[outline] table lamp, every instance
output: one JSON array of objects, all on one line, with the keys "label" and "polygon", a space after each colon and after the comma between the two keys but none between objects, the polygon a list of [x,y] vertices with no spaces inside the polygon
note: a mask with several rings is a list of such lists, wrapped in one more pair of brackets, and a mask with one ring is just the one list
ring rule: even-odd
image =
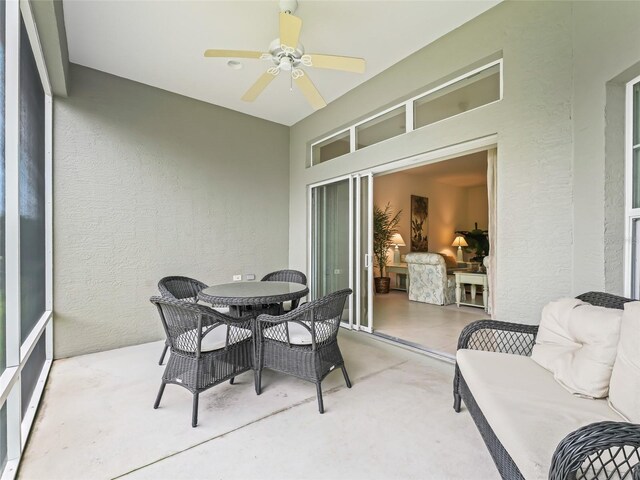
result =
[{"label": "table lamp", "polygon": [[461,263],[464,262],[463,256],[462,247],[467,247],[468,245],[464,237],[462,236],[457,236],[452,244],[452,246],[456,246],[458,247],[457,254],[457,262]]},{"label": "table lamp", "polygon": [[393,261],[394,264],[399,264],[400,262],[400,253],[399,248],[400,246],[404,246],[406,245],[402,237],[399,233],[395,233],[392,237],[391,242],[395,245]]}]

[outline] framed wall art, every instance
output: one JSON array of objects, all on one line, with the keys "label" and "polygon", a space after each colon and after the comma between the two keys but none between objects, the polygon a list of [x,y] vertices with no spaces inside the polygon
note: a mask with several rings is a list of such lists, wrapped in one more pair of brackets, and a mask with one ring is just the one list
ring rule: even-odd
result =
[{"label": "framed wall art", "polygon": [[428,252],[428,198],[426,197],[411,195],[411,252]]}]

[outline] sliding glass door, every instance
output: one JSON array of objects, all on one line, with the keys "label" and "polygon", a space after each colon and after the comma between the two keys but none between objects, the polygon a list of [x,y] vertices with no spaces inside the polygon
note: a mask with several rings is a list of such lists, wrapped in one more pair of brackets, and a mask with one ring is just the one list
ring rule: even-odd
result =
[{"label": "sliding glass door", "polygon": [[[312,212],[311,233],[312,257],[311,290],[312,298],[319,298],[340,289],[349,288],[350,284],[349,268],[350,262],[350,181],[346,179],[337,182],[313,188],[311,196]],[[348,311],[344,312],[343,321],[350,322],[351,318]]]},{"label": "sliding glass door", "polygon": [[332,292],[345,288],[351,288],[354,292],[345,308],[343,319],[343,326],[372,332],[372,299],[370,292],[372,281],[371,255],[372,245],[371,227],[372,223],[372,174],[355,174],[327,183],[315,185],[310,188],[310,250],[311,294],[312,298],[319,298]]}]

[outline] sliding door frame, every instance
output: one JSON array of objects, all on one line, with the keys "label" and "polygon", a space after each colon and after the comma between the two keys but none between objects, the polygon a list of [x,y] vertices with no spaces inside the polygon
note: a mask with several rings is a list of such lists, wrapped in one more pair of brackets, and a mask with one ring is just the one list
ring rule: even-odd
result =
[{"label": "sliding door frame", "polygon": [[[316,240],[312,237],[313,231],[313,199],[312,192],[314,188],[349,179],[349,189],[350,203],[349,220],[350,224],[349,235],[349,262],[350,266],[349,283],[354,292],[349,299],[349,309],[350,315],[349,324],[343,326],[352,329],[373,333],[373,297],[374,293],[373,282],[373,257],[363,257],[360,245],[361,186],[359,179],[369,175],[368,207],[368,216],[369,234],[367,246],[370,256],[373,249],[373,188],[375,176],[381,174],[385,174],[443,161],[465,155],[498,147],[497,134],[487,136],[448,146],[432,151],[414,155],[348,174],[338,176],[307,185],[308,224],[307,241],[307,271],[312,272],[310,278],[314,279],[313,252],[312,244]],[[362,272],[363,262],[369,260],[368,277],[368,324],[364,327],[361,322],[360,291],[361,287],[360,274]],[[315,298],[314,288],[312,284],[312,298]],[[498,272],[494,272],[494,278]]]}]

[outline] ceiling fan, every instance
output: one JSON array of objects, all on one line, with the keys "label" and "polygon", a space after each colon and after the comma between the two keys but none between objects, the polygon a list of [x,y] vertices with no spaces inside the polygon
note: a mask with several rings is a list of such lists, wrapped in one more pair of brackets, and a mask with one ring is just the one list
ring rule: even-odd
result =
[{"label": "ceiling fan", "polygon": [[250,102],[254,101],[281,71],[289,72],[291,83],[295,82],[313,108],[317,110],[324,107],[326,103],[320,93],[301,66],[338,70],[364,74],[365,66],[365,60],[361,58],[319,54],[305,54],[303,46],[299,42],[300,33],[302,28],[302,20],[292,14],[298,5],[296,0],[280,0],[279,37],[271,42],[268,52],[235,50],[208,49],[204,53],[204,57],[250,58],[270,61],[273,65],[266,70],[241,98],[245,101]]}]

